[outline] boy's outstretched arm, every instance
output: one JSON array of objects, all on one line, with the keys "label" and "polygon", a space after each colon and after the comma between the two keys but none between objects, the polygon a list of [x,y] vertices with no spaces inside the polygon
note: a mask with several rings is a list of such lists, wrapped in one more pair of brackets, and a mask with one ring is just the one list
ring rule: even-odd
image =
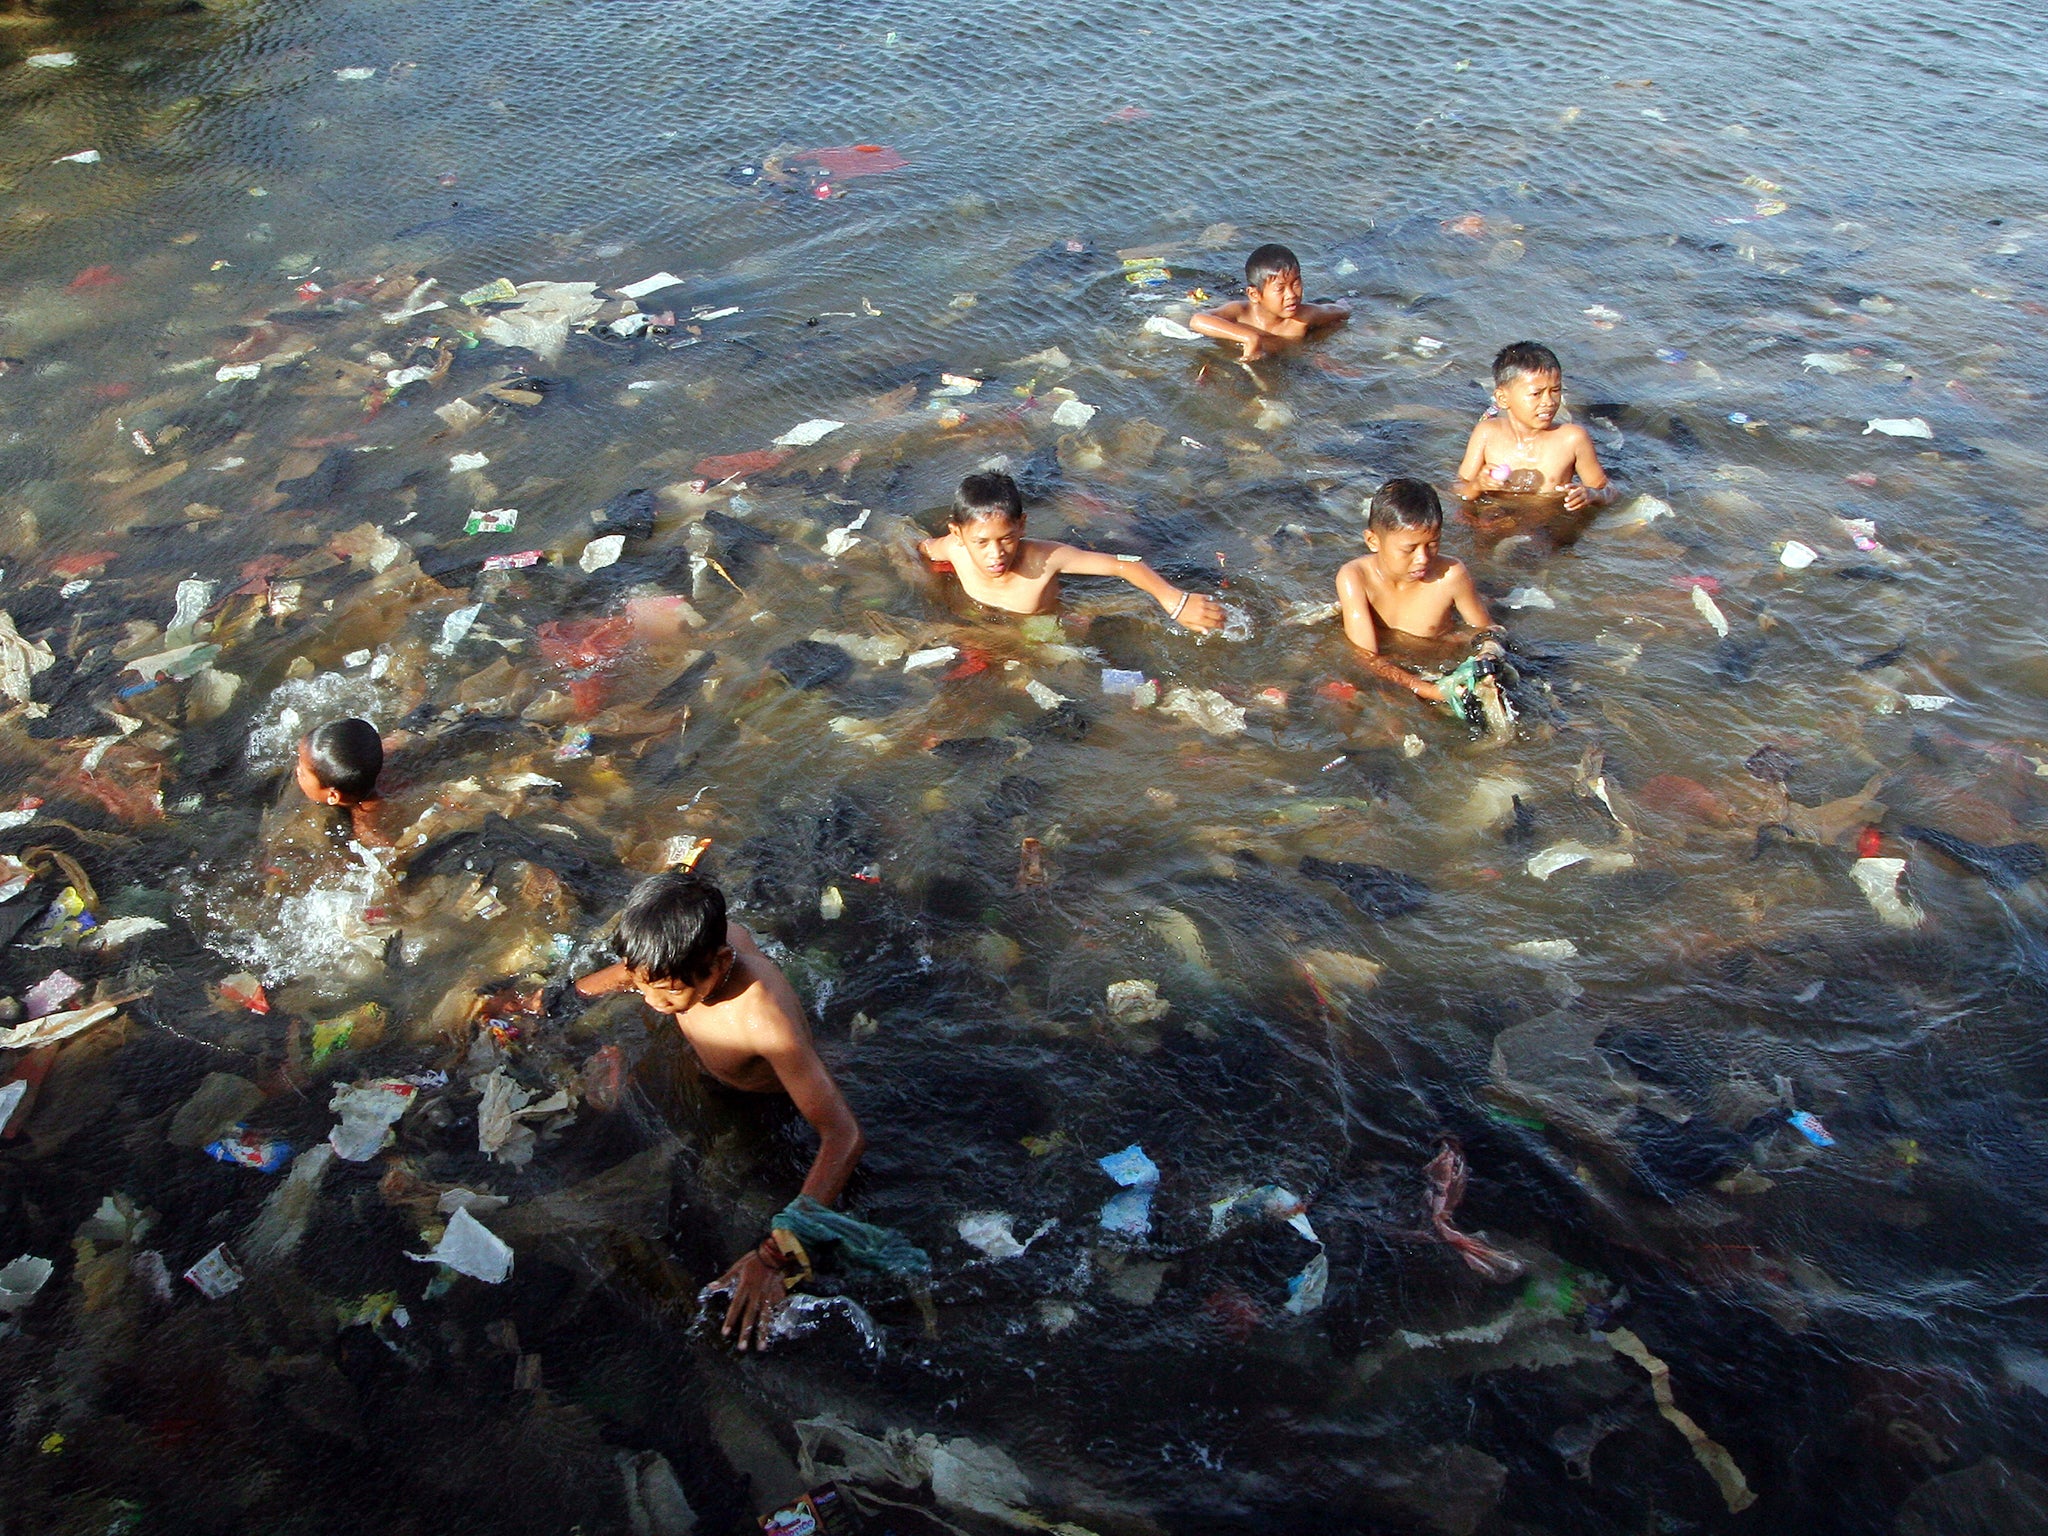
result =
[{"label": "boy's outstretched arm", "polygon": [[1434,703],[1445,702],[1440,687],[1383,656],[1379,650],[1377,624],[1363,576],[1348,564],[1338,573],[1337,584],[1345,634],[1365,668],[1379,679],[1413,693],[1417,698]]},{"label": "boy's outstretched arm", "polygon": [[[819,1136],[821,1145],[799,1193],[827,1206],[835,1205],[866,1148],[865,1137],[849,1105],[804,1032],[785,1021],[762,1051],[798,1110]],[[722,1331],[742,1350],[765,1348],[773,1320],[788,1292],[779,1270],[758,1247],[739,1258],[713,1286],[732,1288]]]},{"label": "boy's outstretched arm", "polygon": [[1144,563],[1058,544],[1048,552],[1047,568],[1065,574],[1120,577],[1154,598],[1176,622],[1188,628],[1207,631],[1221,628],[1227,620],[1221,605],[1213,597],[1176,588]]},{"label": "boy's outstretched arm", "polygon": [[1304,304],[1298,314],[1306,324],[1309,335],[1313,336],[1347,323],[1352,316],[1348,305],[1336,303],[1332,304]]},{"label": "boy's outstretched arm", "polygon": [[1189,328],[1202,335],[1240,345],[1242,362],[1257,361],[1265,355],[1266,334],[1240,322],[1237,317],[1243,314],[1247,306],[1244,301],[1232,301],[1215,310],[1198,312],[1189,318]]},{"label": "boy's outstretched arm", "polygon": [[1583,428],[1576,428],[1577,436],[1574,469],[1579,483],[1567,489],[1564,504],[1567,510],[1576,511],[1591,506],[1603,506],[1612,501],[1615,491],[1598,459],[1596,449],[1590,434]]},{"label": "boy's outstretched arm", "polygon": [[1482,495],[1484,488],[1480,478],[1485,466],[1485,437],[1486,421],[1483,417],[1472,430],[1464,454],[1457,471],[1453,489],[1461,497],[1467,500],[1476,500]]}]

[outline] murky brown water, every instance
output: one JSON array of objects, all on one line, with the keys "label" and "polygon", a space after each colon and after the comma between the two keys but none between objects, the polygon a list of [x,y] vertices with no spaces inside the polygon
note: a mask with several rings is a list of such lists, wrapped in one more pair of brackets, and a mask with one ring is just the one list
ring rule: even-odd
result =
[{"label": "murky brown water", "polygon": [[[125,1013],[7,1071],[46,1076],[0,1158],[0,1251],[57,1263],[0,1348],[9,1496],[0,1531],[676,1530],[642,1476],[660,1453],[709,1532],[850,1465],[878,1530],[994,1529],[1008,1506],[1094,1531],[1893,1532],[2023,1529],[2044,1491],[2042,904],[2035,845],[2048,804],[2036,431],[2048,194],[2028,130],[2043,104],[2032,17],[1975,3],[1928,22],[1852,5],[1379,15],[1342,8],[949,13],[285,2],[0,21],[0,606],[50,660],[0,727],[8,853],[32,865],[0,981],[17,998],[59,966]],[[808,1155],[801,1136],[704,1093],[632,1004],[541,1024],[517,998],[588,964],[625,889],[701,836],[706,862],[796,980],[872,1144],[852,1204],[932,1253],[930,1293],[840,1281],[880,1329],[879,1355],[836,1313],[761,1361],[735,1361],[694,1324],[693,1295],[791,1194]],[[1381,478],[1451,475],[1499,343],[1549,341],[1623,497],[1568,551],[1454,522],[1448,537],[1514,635],[1525,683],[1515,739],[1489,742],[1373,690],[1319,615]],[[1060,622],[990,620],[932,582],[909,552],[966,472],[1001,460],[1026,484],[1034,533],[1132,554],[1245,610],[1251,638],[1196,642],[1129,589],[1074,581]],[[282,769],[300,730],[349,711],[411,737],[391,766],[410,870],[388,882],[292,805]],[[1301,252],[1311,296],[1349,298],[1349,328],[1257,371],[1165,332],[1270,237]],[[500,1194],[516,1271],[498,1288],[415,1264],[451,1186]],[[176,1117],[212,1072],[254,1083],[246,1123],[302,1156],[291,1180],[206,1159]],[[321,1166],[334,1084],[434,1072],[378,1160]],[[494,1065],[570,1101],[520,1167],[479,1150],[477,1085]],[[498,280],[598,285],[574,327],[527,347],[470,292]],[[1430,1234],[1425,1167],[1452,1137],[1472,1170],[1458,1223],[1514,1258],[1505,1281]],[[889,1479],[828,1435],[803,1477],[796,1424],[822,1416],[939,1438]],[[1137,1142],[1162,1171],[1143,1241],[1104,1234],[1102,1157]],[[1225,731],[1103,692],[1105,667],[1219,697]],[[34,943],[42,911],[81,876],[120,944]],[[1275,1219],[1212,1223],[1211,1203],[1268,1184],[1304,1200],[1313,1241]],[[218,1301],[176,1277],[224,1243],[246,1278]],[[1007,1214],[1024,1255],[978,1254],[960,1221]],[[1108,1007],[1114,982],[1151,981],[1171,1009],[1150,1021]],[[602,565],[593,512],[657,514]],[[607,294],[661,272],[646,335]],[[787,677],[807,640],[842,672],[816,688]],[[268,1014],[221,1000],[237,973],[266,983]],[[212,645],[154,687],[130,664]],[[111,1194],[152,1221],[79,1228]],[[465,536],[471,513],[509,507],[515,528]],[[1049,878],[1019,885],[1026,837]]]}]

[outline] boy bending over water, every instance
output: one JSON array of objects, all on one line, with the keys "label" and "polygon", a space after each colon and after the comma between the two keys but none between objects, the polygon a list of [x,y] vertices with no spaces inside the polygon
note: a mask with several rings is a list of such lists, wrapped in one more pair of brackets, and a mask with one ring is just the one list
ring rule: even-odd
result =
[{"label": "boy bending over water", "polygon": [[1349,321],[1349,310],[1341,305],[1305,304],[1300,264],[1291,249],[1270,242],[1253,251],[1245,264],[1246,298],[1191,316],[1189,326],[1198,333],[1240,345],[1242,362],[1251,362]]},{"label": "boy bending over water", "polygon": [[[1398,477],[1383,484],[1371,500],[1365,539],[1367,554],[1341,567],[1336,582],[1346,636],[1372,675],[1414,693],[1417,698],[1445,705],[1462,718],[1467,717],[1485,667],[1503,654],[1495,627],[1465,565],[1438,553],[1443,511],[1435,490],[1425,482]],[[1437,641],[1452,634],[1457,617],[1480,633],[1474,658],[1433,681],[1381,654],[1383,642],[1394,637]]]},{"label": "boy bending over water", "polygon": [[988,607],[1026,616],[1051,611],[1058,605],[1061,574],[1119,577],[1153,597],[1176,623],[1197,630],[1218,630],[1227,620],[1221,605],[1214,598],[1176,588],[1135,557],[1095,553],[1056,543],[1024,538],[1025,517],[1018,489],[1008,473],[992,472],[967,475],[960,484],[946,535],[919,541],[919,550],[937,569],[954,572],[967,595]]},{"label": "boy bending over water", "polygon": [[1467,500],[1561,492],[1563,509],[1571,513],[1606,505],[1614,495],[1589,433],[1580,425],[1555,423],[1563,398],[1561,366],[1553,351],[1537,343],[1521,341],[1502,348],[1493,362],[1495,412],[1476,423],[1457,473],[1456,492]]},{"label": "boy bending over water", "polygon": [[[636,987],[649,1008],[672,1018],[706,1073],[733,1089],[762,1094],[784,1093],[820,1137],[820,1147],[799,1195],[828,1208],[838,1200],[865,1148],[865,1138],[850,1107],[816,1051],[799,999],[779,969],[763,954],[745,928],[727,924],[724,896],[714,884],[694,874],[668,873],[641,881],[622,911],[613,941],[619,961],[576,982],[586,998]],[[775,1314],[806,1266],[802,1247],[787,1230],[777,1228],[731,1266],[714,1287],[732,1290],[723,1330],[730,1337],[738,1329],[738,1348],[765,1347]]]}]

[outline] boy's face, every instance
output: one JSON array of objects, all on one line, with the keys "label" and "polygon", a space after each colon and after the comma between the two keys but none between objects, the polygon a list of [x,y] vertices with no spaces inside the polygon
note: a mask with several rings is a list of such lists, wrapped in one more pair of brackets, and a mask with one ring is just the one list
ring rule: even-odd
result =
[{"label": "boy's face", "polygon": [[677,1016],[705,1001],[723,980],[729,969],[733,953],[729,947],[722,950],[705,976],[693,983],[653,979],[643,971],[631,970],[627,973],[649,1007],[665,1015]]},{"label": "boy's face", "polygon": [[1380,533],[1369,530],[1365,536],[1368,551],[1383,573],[1392,580],[1420,580],[1425,576],[1439,546],[1440,531],[1421,528],[1399,528]]},{"label": "boy's face", "polygon": [[314,766],[310,754],[310,738],[302,738],[299,744],[295,772],[295,783],[308,800],[320,805],[339,806],[347,804],[349,800],[341,792],[322,783]]},{"label": "boy's face", "polygon": [[1495,404],[1525,430],[1546,430],[1552,425],[1562,405],[1562,374],[1552,371],[1540,373],[1522,373],[1494,391]]},{"label": "boy's face", "polygon": [[1299,271],[1272,273],[1259,285],[1247,288],[1248,297],[1253,305],[1266,315],[1278,319],[1292,319],[1299,313],[1303,299],[1303,281]]},{"label": "boy's face", "polygon": [[1024,537],[1024,521],[1000,513],[953,526],[957,536],[978,568],[991,578],[1000,577],[1015,568]]}]

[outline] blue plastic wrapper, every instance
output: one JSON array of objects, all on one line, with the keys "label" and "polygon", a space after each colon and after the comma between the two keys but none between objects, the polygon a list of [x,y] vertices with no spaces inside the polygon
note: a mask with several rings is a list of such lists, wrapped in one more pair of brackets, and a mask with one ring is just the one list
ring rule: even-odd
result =
[{"label": "blue plastic wrapper", "polygon": [[277,1173],[290,1162],[293,1150],[289,1143],[263,1139],[239,1125],[233,1133],[205,1145],[203,1150],[218,1161],[248,1167],[267,1174]]},{"label": "blue plastic wrapper", "polygon": [[1814,1146],[1826,1148],[1835,1145],[1835,1139],[1826,1130],[1820,1119],[1809,1111],[1796,1111],[1788,1114],[1788,1122]]}]

